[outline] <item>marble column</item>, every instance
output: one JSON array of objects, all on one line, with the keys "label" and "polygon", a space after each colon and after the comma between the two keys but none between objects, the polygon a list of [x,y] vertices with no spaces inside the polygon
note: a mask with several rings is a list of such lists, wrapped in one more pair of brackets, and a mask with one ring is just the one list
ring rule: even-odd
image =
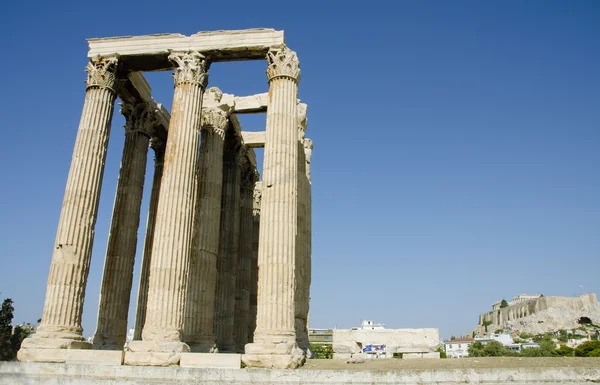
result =
[{"label": "marble column", "polygon": [[219,238],[221,215],[221,203],[223,176],[223,155],[225,132],[229,124],[228,112],[218,108],[202,108],[202,136],[199,161],[197,171],[197,200],[196,204],[192,246],[190,258],[190,270],[188,282],[188,292],[184,330],[185,341],[190,347],[192,351],[207,352],[214,346],[216,340],[213,328],[216,281],[217,281],[217,261],[219,249]]},{"label": "marble column", "polygon": [[140,103],[135,105],[123,104],[121,110],[126,119],[125,130],[125,140],[115,198],[104,266],[99,303],[97,326],[93,339],[94,349],[121,350],[126,340],[128,315],[134,267],[141,206],[145,176],[147,156],[150,138],[154,130],[155,118],[155,111],[147,103]]},{"label": "marble column", "polygon": [[243,360],[247,366],[293,368],[302,364],[304,360],[303,352],[296,345],[295,320],[295,261],[296,257],[298,162],[297,101],[300,72],[299,64],[296,53],[284,46],[270,49],[267,55],[268,66],[267,73],[270,87],[267,111],[266,138],[265,142],[258,265],[259,269],[257,309],[257,325],[254,335],[254,342],[247,345]]},{"label": "marble column", "polygon": [[158,138],[152,138],[150,146],[154,151],[154,172],[147,219],[145,238],[140,273],[136,310],[136,315],[133,340],[141,340],[142,332],[146,316],[146,310],[150,269],[150,265],[156,218],[156,212],[157,208],[164,163],[165,142]]},{"label": "marble column", "polygon": [[241,160],[243,158],[240,153],[241,148],[239,139],[232,134],[226,137],[223,161],[223,181],[219,252],[217,263],[217,283],[214,310],[214,329],[218,347],[220,351],[231,352],[235,351],[234,329],[235,319],[236,274],[239,248],[239,223],[240,201]]},{"label": "marble column", "polygon": [[311,355],[308,337],[307,322],[309,304],[308,303],[308,297],[305,295],[310,284],[309,270],[310,268],[310,256],[308,250],[308,233],[307,218],[308,182],[306,170],[306,158],[304,149],[305,133],[307,122],[306,116],[307,110],[306,104],[300,103],[298,106],[298,139],[297,143],[298,147],[298,200],[297,225],[298,227],[296,249],[296,276],[295,299],[295,319],[296,341],[298,345],[305,353],[309,358]]},{"label": "marble column", "polygon": [[85,69],[88,73],[86,95],[74,149],[61,212],[48,280],[45,303],[41,322],[35,334],[23,342],[18,358],[22,361],[37,360],[34,348],[92,348],[82,335],[81,320],[90,261],[108,141],[116,96],[116,75],[118,63],[116,58],[94,58]]},{"label": "marble column", "polygon": [[310,303],[310,290],[312,271],[312,187],[310,173],[310,165],[312,154],[313,145],[312,140],[305,138],[303,141],[303,149],[305,165],[304,166],[305,175],[304,194],[305,209],[304,232],[304,251],[305,255],[304,270],[304,281],[303,290],[301,294],[302,298],[304,312],[301,316],[304,320],[304,340],[302,348],[305,349],[307,357],[312,357],[312,352],[310,352],[310,344],[308,338]]},{"label": "marble column", "polygon": [[250,288],[253,234],[253,203],[254,187],[256,180],[256,173],[255,166],[246,158],[242,167],[240,207],[240,223],[239,254],[236,277],[235,326],[235,337],[236,351],[243,353],[248,340],[248,335],[250,312]]},{"label": "marble column", "polygon": [[184,313],[186,297],[189,256],[192,238],[192,227],[194,212],[195,178],[201,122],[202,97],[208,78],[208,63],[205,57],[195,51],[170,53],[169,58],[176,66],[174,77],[175,89],[165,154],[165,162],[159,197],[150,266],[150,277],[146,315],[141,341],[133,341],[128,345],[129,349],[125,356],[125,364],[138,365],[178,365],[181,352],[189,351],[188,345],[182,342]]},{"label": "marble column", "polygon": [[253,342],[253,338],[256,327],[257,305],[258,272],[258,253],[259,237],[260,215],[261,189],[261,184],[257,174],[256,179],[257,181],[254,187],[253,198],[253,210],[252,251],[250,266],[250,295],[249,320],[248,343]]}]

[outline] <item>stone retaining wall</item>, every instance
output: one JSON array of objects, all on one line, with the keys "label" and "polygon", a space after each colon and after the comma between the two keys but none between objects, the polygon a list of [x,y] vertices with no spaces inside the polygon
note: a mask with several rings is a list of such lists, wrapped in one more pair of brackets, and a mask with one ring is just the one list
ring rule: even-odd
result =
[{"label": "stone retaining wall", "polygon": [[538,385],[600,383],[600,368],[581,368],[563,367],[559,368],[463,369],[381,371],[326,370],[243,369],[197,369],[173,367],[138,367],[52,364],[46,363],[26,363],[10,362],[0,364],[0,385],[142,385],[151,384],[155,385],[244,384],[260,385],[283,384],[327,385],[348,384],[358,385],[375,384],[458,384],[463,383],[486,384],[534,384]]}]

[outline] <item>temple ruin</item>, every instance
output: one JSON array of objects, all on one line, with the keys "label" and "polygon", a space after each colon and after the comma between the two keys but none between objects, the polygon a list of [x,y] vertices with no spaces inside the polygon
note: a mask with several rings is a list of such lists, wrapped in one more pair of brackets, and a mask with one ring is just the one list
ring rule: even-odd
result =
[{"label": "temple ruin", "polygon": [[[302,365],[309,349],[307,331],[311,269],[311,196],[310,163],[313,142],[305,137],[307,106],[298,100],[300,68],[296,53],[285,45],[283,30],[256,29],[252,30],[203,32],[190,36],[175,34],[89,39],[86,94],[64,198],[50,270],[42,319],[36,334],[24,341],[18,355],[20,361],[55,362],[86,362],[125,365],[174,366],[199,360],[216,347],[221,352],[210,359],[227,359],[225,352],[238,353],[246,366],[292,368]],[[84,340],[81,322],[106,154],[116,97],[121,100],[121,113],[125,118],[125,140],[104,264],[97,323],[92,344]],[[269,93],[247,96],[235,96],[207,86],[209,67],[215,62],[266,59]],[[142,72],[174,70],[174,93],[171,113],[155,101]],[[147,159],[149,147],[154,152],[154,171],[143,252],[135,256]],[[136,257],[142,260],[137,299],[134,340],[125,347],[134,267]],[[266,112],[266,129],[262,132],[244,132],[239,122],[238,114]],[[261,181],[253,148],[265,147]]]}]

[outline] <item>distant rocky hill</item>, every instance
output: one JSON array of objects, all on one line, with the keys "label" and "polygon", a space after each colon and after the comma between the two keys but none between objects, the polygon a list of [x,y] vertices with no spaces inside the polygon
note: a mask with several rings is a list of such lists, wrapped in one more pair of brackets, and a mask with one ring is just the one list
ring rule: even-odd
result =
[{"label": "distant rocky hill", "polygon": [[582,323],[590,323],[600,325],[600,305],[597,300],[596,294],[591,293],[575,297],[542,297],[512,304],[503,308],[496,308],[489,312],[480,315],[479,325],[474,330],[475,335],[485,335],[500,329],[507,333],[516,334],[523,332],[536,335],[563,330],[571,330],[582,326]]}]

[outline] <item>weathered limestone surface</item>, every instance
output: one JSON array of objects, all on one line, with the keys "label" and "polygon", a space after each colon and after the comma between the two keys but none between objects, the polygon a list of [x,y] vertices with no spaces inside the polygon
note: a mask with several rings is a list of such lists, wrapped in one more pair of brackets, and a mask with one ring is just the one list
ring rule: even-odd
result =
[{"label": "weathered limestone surface", "polygon": [[208,78],[207,69],[209,64],[203,56],[193,51],[171,53],[168,58],[178,65],[174,73],[175,87],[173,105],[165,156],[165,163],[159,198],[150,269],[150,278],[145,325],[142,334],[142,341],[132,341],[128,346],[129,350],[125,356],[125,363],[131,365],[178,365],[181,352],[189,351],[189,346],[182,342],[184,312],[187,286],[188,263],[192,237],[192,228],[194,209],[195,176],[201,120],[202,97]]},{"label": "weathered limestone surface", "polygon": [[190,36],[179,34],[168,34],[88,39],[89,50],[88,57],[92,58],[97,56],[118,55],[128,71],[145,71],[168,70],[176,67],[167,59],[171,51],[195,51],[210,57],[212,61],[244,60],[263,59],[270,47],[285,44],[283,30],[257,29],[199,32]]},{"label": "weathered limestone surface", "polygon": [[359,353],[362,347],[371,344],[386,344],[386,353],[419,353],[434,352],[440,345],[439,329],[431,328],[425,329],[376,329],[374,330],[362,329],[353,330],[349,329],[335,329],[333,332],[333,347],[334,353]]},{"label": "weathered limestone surface", "polygon": [[296,341],[298,345],[305,353],[308,357],[312,356],[308,336],[307,322],[309,306],[310,269],[309,230],[309,226],[307,222],[308,212],[308,204],[310,188],[310,183],[306,169],[307,161],[305,151],[305,134],[307,123],[306,112],[307,114],[307,104],[299,103],[298,108],[298,170],[297,174],[298,180],[298,201],[297,224],[298,228],[296,246],[296,266],[295,279],[296,283],[295,292],[295,321]]},{"label": "weathered limestone surface", "polygon": [[235,105],[234,110],[235,113],[251,113],[266,112],[268,103],[268,93],[262,93],[253,95],[240,97],[235,95],[234,100]]},{"label": "weathered limestone surface", "polygon": [[254,332],[256,328],[257,304],[258,272],[258,256],[259,238],[260,216],[261,194],[262,182],[258,181],[254,185],[253,200],[253,209],[252,214],[253,218],[252,241],[252,252],[250,264],[250,278],[249,319],[248,342],[249,343],[253,342]]},{"label": "weathered limestone surface", "polygon": [[266,139],[264,154],[263,179],[258,263],[259,269],[257,309],[257,327],[254,334],[254,342],[246,346],[246,353],[242,359],[247,366],[291,368],[301,365],[304,359],[303,353],[296,344],[295,321],[295,286],[294,279],[295,273],[297,218],[297,172],[298,164],[297,99],[300,68],[296,53],[283,46],[268,52],[267,59],[269,65],[267,71],[271,96],[267,110]]},{"label": "weathered limestone surface", "polygon": [[155,122],[154,111],[145,102],[136,105],[124,104],[120,112],[126,117],[125,132],[125,140],[110,229],[104,267],[99,304],[97,327],[92,343],[96,349],[121,350],[126,340],[127,330],[127,322],[137,242],[137,235],[140,219],[140,213],[145,175],[148,146]]},{"label": "weathered limestone surface", "polygon": [[72,365],[41,363],[22,363],[12,362],[0,363],[0,385],[99,385],[123,385],[126,380],[127,385],[163,384],[168,385],[213,385],[217,384],[272,385],[285,384],[336,385],[349,384],[358,385],[391,384],[409,385],[418,384],[428,385],[451,384],[510,384],[521,385],[530,384],[543,385],[600,383],[600,368],[589,358],[590,362],[589,367],[541,367],[490,369],[484,368],[421,370],[411,369],[394,371],[372,370],[323,370],[305,369],[293,371],[277,369],[224,369],[131,367],[127,366]]},{"label": "weathered limestone surface", "polygon": [[252,247],[253,239],[252,235],[253,225],[253,205],[254,185],[258,178],[254,167],[247,158],[242,167],[240,206],[240,221],[239,252],[236,276],[235,326],[235,339],[236,351],[240,352],[244,352],[245,345],[248,343],[248,338],[250,311],[250,290]]},{"label": "weathered limestone surface", "polygon": [[189,367],[196,368],[204,368],[237,369],[241,369],[241,355],[232,353],[221,353],[217,354],[211,353],[182,353],[180,366],[183,368]]},{"label": "weathered limestone surface", "polygon": [[249,147],[256,148],[260,148],[264,147],[265,144],[266,134],[265,132],[251,132],[246,131],[242,132],[242,137],[245,145]]},{"label": "weathered limestone surface", "polygon": [[159,139],[153,138],[150,145],[154,152],[154,173],[148,213],[145,238],[140,273],[136,310],[136,315],[133,340],[141,340],[143,327],[145,322],[149,280],[150,272],[150,265],[156,220],[156,214],[164,165],[165,142]]},{"label": "weathered limestone surface", "polygon": [[480,315],[479,323],[474,332],[480,335],[487,334],[483,325],[485,321],[492,323],[487,326],[487,330],[503,329],[508,332],[527,332],[535,335],[562,330],[577,329],[580,325],[576,322],[582,317],[587,317],[594,321],[600,319],[600,304],[595,293],[588,293],[575,297],[545,296],[512,304],[507,307],[491,311]]},{"label": "weathered limestone surface", "polygon": [[223,176],[223,153],[225,133],[228,126],[228,112],[230,108],[227,104],[219,104],[222,94],[218,88],[209,88],[205,95],[205,104],[211,107],[204,107],[202,113],[202,136],[199,161],[197,171],[197,193],[192,246],[190,258],[190,270],[188,282],[188,292],[184,330],[185,342],[189,344],[192,351],[199,352],[207,352],[214,345],[216,340],[213,328],[215,295],[217,272],[217,260],[219,249],[219,233],[221,217],[221,203]]},{"label": "weathered limestone surface", "polygon": [[223,160],[223,177],[222,204],[220,231],[219,254],[217,264],[217,284],[215,300],[214,328],[219,351],[232,352],[236,350],[234,337],[235,329],[235,313],[236,277],[239,247],[240,225],[239,221],[240,211],[240,195],[241,165],[246,153],[242,154],[239,140],[236,136],[228,134],[225,139],[225,148]]},{"label": "weathered limestone surface", "polygon": [[88,275],[104,166],[116,94],[115,90],[117,65],[117,58],[93,60],[86,68],[88,74],[86,96],[76,141],[61,212],[48,280],[44,309],[41,322],[34,336],[25,340],[19,353],[19,360],[36,360],[34,354],[25,354],[24,350],[30,348],[91,348],[82,335],[81,319]]}]

